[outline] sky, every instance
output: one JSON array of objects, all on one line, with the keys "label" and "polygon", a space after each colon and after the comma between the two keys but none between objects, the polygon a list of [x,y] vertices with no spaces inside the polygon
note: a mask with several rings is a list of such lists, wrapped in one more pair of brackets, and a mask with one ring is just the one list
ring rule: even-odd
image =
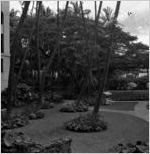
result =
[{"label": "sky", "polygon": [[[138,42],[142,42],[145,44],[149,45],[149,12],[149,1],[142,1],[136,0],[138,1],[122,1],[121,3],[120,12],[118,18],[119,23],[120,23],[124,30],[132,34],[132,35],[136,35],[138,38]],[[91,11],[91,16],[94,16],[94,1],[83,1],[83,8],[86,9],[90,9]],[[55,12],[56,12],[57,6],[56,7],[57,1],[43,1],[44,6],[48,6]],[[19,2],[20,1],[10,1],[10,11],[13,7],[15,10],[19,10],[21,13],[21,6]],[[114,10],[116,5],[116,1],[103,1],[103,8],[110,7]],[[66,1],[60,1],[60,7],[61,9],[65,7],[65,5]],[[128,12],[130,12],[132,13],[129,17]],[[99,4],[99,1],[97,1],[97,8]]]}]

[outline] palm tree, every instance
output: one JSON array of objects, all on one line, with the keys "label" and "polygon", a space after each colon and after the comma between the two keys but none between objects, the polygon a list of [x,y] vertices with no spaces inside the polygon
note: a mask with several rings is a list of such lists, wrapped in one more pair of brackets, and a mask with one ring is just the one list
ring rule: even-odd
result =
[{"label": "palm tree", "polygon": [[[110,47],[109,51],[107,51],[106,63],[105,64],[104,72],[102,81],[104,82],[100,83],[99,82],[99,86],[98,91],[99,93],[97,98],[96,101],[93,112],[93,115],[96,116],[99,110],[101,102],[102,102],[102,98],[104,90],[106,85],[107,79],[109,68],[110,60],[113,48],[113,44],[112,41]],[[117,19],[119,12],[121,2],[119,1],[117,1],[115,12],[114,17],[112,23],[110,23],[110,27],[111,25],[110,30],[111,34],[110,36],[110,40],[112,40],[113,36],[113,31],[115,27],[115,24],[114,23]]]},{"label": "palm tree", "polygon": [[42,81],[41,79],[42,83],[41,84],[44,90],[45,83],[45,79],[46,75],[49,70],[50,66],[51,66],[54,59],[57,53],[59,46],[59,41],[61,37],[61,32],[63,32],[66,20],[68,9],[69,1],[67,1],[66,4],[65,9],[65,13],[63,17],[62,22],[63,22],[61,28],[60,26],[58,40],[54,49],[54,50],[51,55],[46,66],[43,68]]},{"label": "palm tree", "polygon": [[37,1],[36,12],[36,48],[38,60],[38,77],[39,91],[39,103],[41,106],[42,102],[42,95],[41,80],[41,72],[40,74],[41,66],[41,57],[40,59],[41,56],[39,48],[39,22],[40,12],[42,5],[42,1]]},{"label": "palm tree", "polygon": [[8,90],[9,95],[8,100],[9,104],[10,102],[8,109],[10,112],[12,104],[14,100],[14,96],[12,95],[14,95],[15,79],[14,69],[15,65],[16,49],[17,45],[17,41],[19,37],[19,35],[21,31],[22,27],[27,15],[28,10],[30,3],[30,1],[25,1],[24,4],[24,6],[22,14],[19,22],[16,29],[13,40],[10,47],[11,49],[10,67],[9,75]]}]

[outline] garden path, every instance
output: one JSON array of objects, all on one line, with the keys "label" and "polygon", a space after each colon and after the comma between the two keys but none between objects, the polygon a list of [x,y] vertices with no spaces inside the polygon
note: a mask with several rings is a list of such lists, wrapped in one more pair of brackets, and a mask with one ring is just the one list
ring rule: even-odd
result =
[{"label": "garden path", "polygon": [[[137,141],[138,140],[147,141],[148,139],[148,134],[149,130],[148,123],[145,121],[130,114],[127,113],[129,112],[121,112],[117,110],[116,113],[112,110],[108,112],[101,112],[102,117],[104,117],[104,119],[108,124],[108,128],[106,131],[91,133],[79,133],[66,130],[64,126],[64,123],[79,116],[79,114],[86,114],[84,113],[65,113],[59,112],[59,110],[62,106],[62,104],[58,104],[60,105],[56,105],[54,108],[47,110],[42,110],[45,114],[45,118],[37,120],[32,120],[29,125],[27,125],[24,127],[13,130],[15,131],[24,132],[24,133],[35,141],[39,142],[40,143],[45,144],[49,143],[50,139],[56,138],[59,137],[67,137],[65,136],[71,137],[73,141],[72,142],[71,149],[72,147],[72,152],[77,153],[107,153],[109,148],[111,148],[115,145],[119,143],[123,143],[124,144],[129,142],[133,143]],[[135,113],[137,112],[139,108],[141,109],[140,105],[139,105],[135,107]],[[124,114],[119,114],[121,113],[126,113]],[[144,106],[143,109],[144,111]]]},{"label": "garden path", "polygon": [[[149,110],[147,108],[148,101],[138,101],[138,102],[135,106],[133,111],[124,111],[120,110],[108,109],[100,109],[100,111],[109,112],[119,113],[126,114],[130,115],[135,116],[144,120],[148,122],[149,122]],[[93,110],[93,107],[91,107],[90,110]]]}]

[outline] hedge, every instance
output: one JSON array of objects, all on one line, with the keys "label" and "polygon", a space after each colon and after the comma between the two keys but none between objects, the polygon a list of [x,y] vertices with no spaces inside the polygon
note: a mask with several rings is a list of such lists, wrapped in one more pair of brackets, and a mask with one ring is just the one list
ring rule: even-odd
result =
[{"label": "hedge", "polygon": [[110,90],[110,91],[112,94],[111,98],[116,101],[130,101],[145,100],[149,100],[149,90]]}]

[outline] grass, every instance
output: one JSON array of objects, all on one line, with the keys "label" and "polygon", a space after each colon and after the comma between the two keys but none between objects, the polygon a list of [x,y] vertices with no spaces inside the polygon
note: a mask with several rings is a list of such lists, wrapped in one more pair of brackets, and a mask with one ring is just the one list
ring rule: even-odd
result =
[{"label": "grass", "polygon": [[122,102],[115,102],[114,104],[110,105],[106,105],[101,107],[103,110],[103,108],[106,109],[118,110],[127,111],[133,111],[135,106],[137,103],[138,102],[132,102],[134,101],[128,102],[124,101],[126,102],[120,101]]},{"label": "grass", "polygon": [[[102,153],[107,152],[108,149],[117,144],[120,142],[125,143],[130,142],[134,142],[137,140],[148,140],[149,133],[148,123],[138,118],[128,115],[116,113],[101,112],[102,116],[104,116],[104,120],[108,122],[108,128],[106,131],[93,133],[80,133],[69,131],[64,128],[64,122],[65,122],[71,119],[79,116],[79,113],[63,113],[59,112],[59,110],[61,106],[57,105],[55,108],[47,110],[43,110],[45,113],[45,118],[43,119],[33,121],[28,125],[22,128],[17,129],[14,131],[22,131],[29,136],[34,140],[39,142],[45,144],[49,143],[49,140],[53,138],[67,136],[71,137],[73,141],[72,142],[72,152],[77,153]],[[84,114],[86,113],[81,113]]]}]

